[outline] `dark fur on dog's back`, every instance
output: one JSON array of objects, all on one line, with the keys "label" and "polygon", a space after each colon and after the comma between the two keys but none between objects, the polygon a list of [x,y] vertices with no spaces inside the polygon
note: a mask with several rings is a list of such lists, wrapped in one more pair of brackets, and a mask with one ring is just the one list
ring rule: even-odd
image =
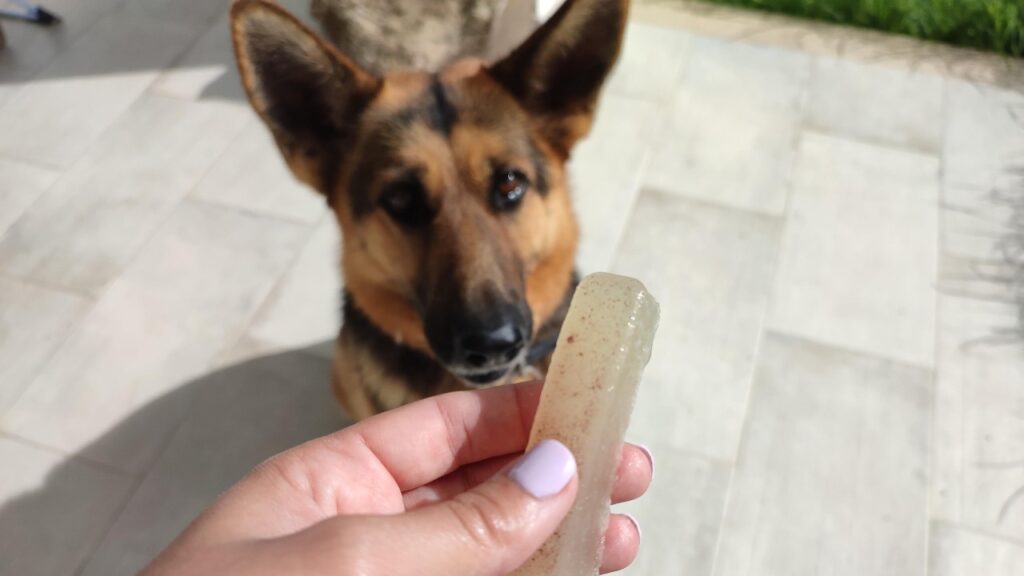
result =
[{"label": "dark fur on dog's back", "polygon": [[625,0],[572,0],[512,55],[490,67],[467,60],[435,74],[405,71],[379,78],[367,73],[277,7],[262,0],[240,0],[232,10],[232,29],[240,70],[252,104],[269,127],[294,174],[324,195],[334,211],[344,238],[342,264],[346,286],[346,316],[335,366],[336,391],[347,409],[359,418],[413,399],[475,383],[507,380],[515,366],[522,364],[541,333],[556,333],[574,285],[574,258],[578,233],[566,180],[565,164],[575,143],[588,132],[601,87],[618,53],[628,5]]}]

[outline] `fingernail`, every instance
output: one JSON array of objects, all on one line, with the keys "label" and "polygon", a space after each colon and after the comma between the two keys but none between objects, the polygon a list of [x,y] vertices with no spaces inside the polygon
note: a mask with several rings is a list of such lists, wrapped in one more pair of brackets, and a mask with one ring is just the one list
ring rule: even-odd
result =
[{"label": "fingernail", "polygon": [[518,484],[521,488],[536,498],[546,498],[561,492],[571,480],[576,471],[576,462],[570,450],[560,442],[553,440],[544,440],[537,444],[516,463],[508,472],[508,477]]},{"label": "fingernail", "polygon": [[642,444],[635,444],[646,456],[649,461],[651,468],[652,474],[651,478],[651,482],[653,483],[655,474],[655,461],[652,453],[649,448]]},{"label": "fingernail", "polygon": [[640,527],[639,523],[635,517],[627,513],[621,514],[630,521],[636,529],[638,535],[642,540],[642,531]]}]

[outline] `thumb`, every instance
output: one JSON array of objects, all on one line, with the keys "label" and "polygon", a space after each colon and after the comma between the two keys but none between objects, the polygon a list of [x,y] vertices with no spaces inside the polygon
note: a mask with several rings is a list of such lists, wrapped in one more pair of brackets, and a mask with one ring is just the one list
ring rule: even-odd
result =
[{"label": "thumb", "polygon": [[490,576],[507,574],[525,562],[556,529],[573,504],[577,488],[575,458],[564,445],[554,440],[546,440],[539,443],[506,471],[450,500],[403,514],[382,519],[388,526],[386,544],[396,565],[387,574]]}]

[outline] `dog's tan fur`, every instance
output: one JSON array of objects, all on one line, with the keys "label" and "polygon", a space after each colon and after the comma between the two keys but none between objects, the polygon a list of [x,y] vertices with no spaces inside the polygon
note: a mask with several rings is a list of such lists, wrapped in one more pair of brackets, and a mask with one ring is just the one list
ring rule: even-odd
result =
[{"label": "dog's tan fur", "polygon": [[[347,291],[346,318],[338,343],[333,375],[336,396],[352,417],[362,418],[424,396],[467,387],[441,365],[429,338],[424,314],[451,304],[486,312],[490,300],[526,301],[534,333],[557,331],[572,291],[578,228],[572,210],[564,166],[575,143],[588,132],[602,83],[617,55],[628,8],[628,0],[571,0],[544,26],[508,57],[492,66],[466,59],[436,74],[401,72],[379,78],[365,71],[280,8],[264,0],[238,0],[232,9],[232,32],[243,83],[252,104],[272,132],[284,158],[297,178],[322,193],[332,207],[342,233],[342,268]],[[411,169],[431,215],[427,227],[404,227],[378,206],[382,191]],[[487,200],[497,161],[524,173],[532,187],[512,212],[496,213]]]}]

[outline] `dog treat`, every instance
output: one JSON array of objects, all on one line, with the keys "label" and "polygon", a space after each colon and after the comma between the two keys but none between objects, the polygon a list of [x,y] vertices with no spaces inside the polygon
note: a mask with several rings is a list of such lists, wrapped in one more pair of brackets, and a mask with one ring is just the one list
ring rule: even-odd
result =
[{"label": "dog treat", "polygon": [[610,507],[610,499],[624,436],[634,405],[638,383],[649,359],[659,317],[659,305],[638,280],[599,272],[587,277],[578,286],[559,337],[529,440],[530,447],[543,439],[555,439],[565,444],[578,459],[579,491],[573,508],[555,533],[515,574],[519,576],[590,576],[598,574]]}]

